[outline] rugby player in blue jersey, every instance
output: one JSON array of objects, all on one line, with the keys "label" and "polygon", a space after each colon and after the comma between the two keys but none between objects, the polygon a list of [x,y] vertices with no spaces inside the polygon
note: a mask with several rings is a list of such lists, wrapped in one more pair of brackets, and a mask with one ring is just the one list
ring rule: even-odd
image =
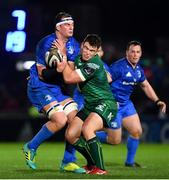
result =
[{"label": "rugby player in blue jersey", "polygon": [[156,104],[164,114],[166,110],[166,104],[162,101],[158,97],[152,87],[147,80],[144,74],[144,72],[139,63],[142,53],[141,43],[137,41],[132,41],[128,43],[126,50],[126,57],[121,59],[114,63],[110,65],[110,73],[112,78],[111,89],[114,96],[116,100],[119,104],[119,107],[117,115],[115,119],[112,123],[113,127],[105,131],[97,132],[97,136],[102,142],[106,142],[110,144],[118,144],[121,142],[122,132],[122,126],[129,132],[129,136],[127,142],[127,156],[125,162],[125,166],[130,167],[141,167],[137,162],[136,164],[135,159],[136,152],[138,148],[139,142],[140,137],[142,133],[142,129],[140,119],[132,102],[130,97],[136,85],[139,84],[142,89],[148,98]]},{"label": "rugby player in blue jersey", "polygon": [[[35,64],[31,67],[30,72],[30,77],[28,81],[28,86],[27,91],[30,102],[37,108],[40,113],[44,113],[48,118],[48,122],[44,124],[38,133],[27,143],[23,147],[23,151],[25,155],[26,162],[29,167],[33,169],[37,168],[35,161],[36,152],[38,148],[43,142],[49,138],[56,132],[63,128],[66,124],[73,119],[77,112],[77,104],[66,94],[64,94],[61,88],[64,82],[63,79],[62,74],[58,72],[56,67],[52,68],[48,67],[45,61],[45,55],[48,50],[52,47],[54,40],[58,39],[65,45],[66,49],[66,54],[69,61],[73,61],[78,54],[80,50],[80,46],[78,42],[73,38],[74,23],[73,19],[70,14],[63,12],[59,12],[55,19],[55,32],[45,37],[38,42],[36,49],[36,60]],[[61,169],[70,171],[78,173],[85,173],[85,170],[74,163],[75,159],[76,160],[74,156],[69,157],[69,144],[66,144],[66,151],[62,162]],[[74,153],[73,149],[70,153]]]}]

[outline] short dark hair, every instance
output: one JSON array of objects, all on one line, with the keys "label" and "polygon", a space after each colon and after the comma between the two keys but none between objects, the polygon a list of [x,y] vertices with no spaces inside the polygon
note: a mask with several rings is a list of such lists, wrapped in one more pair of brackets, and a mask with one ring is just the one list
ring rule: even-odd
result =
[{"label": "short dark hair", "polygon": [[55,25],[59,22],[64,18],[68,17],[72,17],[69,13],[65,12],[59,12],[55,17],[54,21],[54,25]]},{"label": "short dark hair", "polygon": [[126,49],[127,50],[129,50],[130,46],[133,45],[135,46],[138,45],[141,47],[141,45],[142,47],[141,42],[134,40],[129,42],[128,43]]},{"label": "short dark hair", "polygon": [[99,48],[101,46],[102,42],[101,38],[96,34],[88,34],[83,41],[83,43],[88,42],[89,42],[89,43],[91,46]]}]

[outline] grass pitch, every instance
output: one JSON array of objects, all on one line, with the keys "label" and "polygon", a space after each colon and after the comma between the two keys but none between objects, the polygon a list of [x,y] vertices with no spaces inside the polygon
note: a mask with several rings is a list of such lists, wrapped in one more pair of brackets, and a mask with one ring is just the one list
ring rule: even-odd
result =
[{"label": "grass pitch", "polygon": [[[126,149],[125,144],[114,146],[103,144],[103,151],[105,164],[108,174],[100,176],[99,175],[77,174],[64,172],[60,172],[59,167],[63,155],[64,147],[64,143],[46,143],[42,144],[37,153],[36,161],[38,166],[38,170],[32,170],[27,167],[25,163],[24,156],[21,149],[24,143],[0,143],[0,179],[169,179],[169,144],[140,144],[137,154],[136,161],[146,167],[142,168],[132,168],[124,167],[124,163],[126,154]],[[85,165],[85,161],[81,155],[77,153],[78,160],[77,162],[80,166]]]}]

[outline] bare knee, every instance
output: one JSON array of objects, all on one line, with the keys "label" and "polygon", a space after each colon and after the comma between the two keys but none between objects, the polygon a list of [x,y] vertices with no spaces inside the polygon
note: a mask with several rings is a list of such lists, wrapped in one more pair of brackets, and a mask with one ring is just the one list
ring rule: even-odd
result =
[{"label": "bare knee", "polygon": [[66,131],[65,137],[68,142],[72,144],[73,144],[76,136],[75,135],[73,132],[74,131],[68,130],[70,131]]},{"label": "bare knee", "polygon": [[74,144],[79,138],[81,134],[81,131],[77,130],[71,128],[71,129],[68,128],[65,134],[65,137],[67,141],[71,144]]},{"label": "bare knee", "polygon": [[116,137],[108,136],[107,139],[107,143],[114,145],[120,144],[121,142],[121,137]]},{"label": "bare knee", "polygon": [[92,128],[85,126],[83,126],[82,131],[82,133],[85,139],[88,140],[96,136],[95,132]]},{"label": "bare knee", "polygon": [[67,117],[62,117],[62,119],[57,119],[59,118],[52,117],[49,122],[48,124],[50,124],[50,125],[54,132],[55,132],[61,129],[65,126],[67,121]]},{"label": "bare knee", "polygon": [[135,129],[134,131],[133,129],[130,133],[131,136],[138,139],[141,137],[142,133],[142,129]]},{"label": "bare knee", "polygon": [[88,129],[84,126],[83,125],[82,132],[82,133],[84,136],[85,138],[90,132],[90,130],[86,130]]}]

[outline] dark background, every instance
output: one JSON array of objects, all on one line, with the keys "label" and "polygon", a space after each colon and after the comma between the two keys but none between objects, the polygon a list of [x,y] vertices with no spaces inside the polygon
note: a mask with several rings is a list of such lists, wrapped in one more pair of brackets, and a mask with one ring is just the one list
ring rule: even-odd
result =
[{"label": "dark background", "polygon": [[[65,11],[69,13],[74,17],[75,23],[75,31],[74,36],[80,43],[88,33],[96,33],[101,36],[103,43],[103,48],[105,53],[103,59],[109,64],[124,56],[127,42],[131,40],[137,40],[142,43],[143,51],[143,56],[141,62],[148,79],[160,98],[168,104],[169,100],[168,96],[169,88],[169,0],[121,0],[115,1],[69,0],[58,1],[22,0],[8,0],[0,2],[0,65],[1,69],[0,74],[0,115],[1,119],[9,119],[13,118],[15,121],[18,114],[29,116],[29,112],[31,105],[27,98],[26,91],[26,78],[29,74],[28,71],[16,71],[16,64],[20,61],[35,60],[35,51],[36,43],[44,36],[54,31],[53,21],[56,14],[61,11]],[[16,30],[16,19],[11,16],[11,12],[16,9],[20,9],[25,10],[27,14],[26,19],[26,26],[24,30],[27,34],[26,47],[24,51],[19,53],[6,52],[4,48],[6,35],[7,32]],[[138,111],[141,116],[153,116],[152,120],[156,118],[164,119],[168,122],[167,116],[160,115],[157,108],[144,94],[138,87],[132,97]]]}]

